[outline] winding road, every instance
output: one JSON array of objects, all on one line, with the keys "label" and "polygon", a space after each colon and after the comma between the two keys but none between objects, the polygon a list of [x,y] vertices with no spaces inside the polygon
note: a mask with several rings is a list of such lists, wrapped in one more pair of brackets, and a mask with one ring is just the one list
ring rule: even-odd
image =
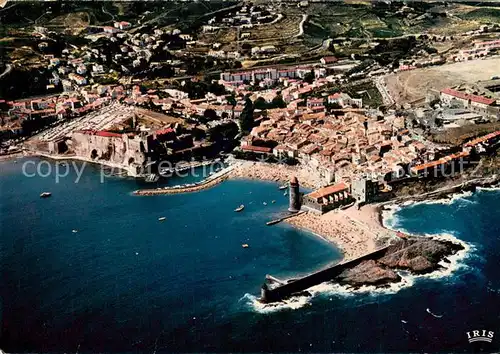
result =
[{"label": "winding road", "polygon": [[12,65],[10,64],[6,64],[6,68],[2,74],[0,74],[0,79],[4,77],[6,75],[10,73],[12,69]]}]

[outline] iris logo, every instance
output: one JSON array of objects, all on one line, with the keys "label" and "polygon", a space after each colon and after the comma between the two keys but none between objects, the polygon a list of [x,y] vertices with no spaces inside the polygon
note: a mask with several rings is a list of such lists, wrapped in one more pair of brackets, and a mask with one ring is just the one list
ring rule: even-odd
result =
[{"label": "iris logo", "polygon": [[468,339],[469,343],[478,342],[482,341],[483,342],[487,342],[491,343],[494,335],[494,331],[480,330],[474,330],[470,332],[466,332]]}]

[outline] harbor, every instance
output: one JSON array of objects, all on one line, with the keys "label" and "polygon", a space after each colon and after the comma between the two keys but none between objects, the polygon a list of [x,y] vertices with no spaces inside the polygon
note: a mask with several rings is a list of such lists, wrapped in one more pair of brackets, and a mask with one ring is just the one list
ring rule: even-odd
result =
[{"label": "harbor", "polygon": [[200,182],[190,184],[178,185],[170,187],[159,188],[153,189],[142,189],[134,191],[133,194],[137,196],[147,196],[162,195],[173,194],[188,193],[200,191],[205,189],[210,188],[224,181],[228,178],[231,171],[233,170],[234,166],[230,166],[226,168],[214,173],[202,181]]}]

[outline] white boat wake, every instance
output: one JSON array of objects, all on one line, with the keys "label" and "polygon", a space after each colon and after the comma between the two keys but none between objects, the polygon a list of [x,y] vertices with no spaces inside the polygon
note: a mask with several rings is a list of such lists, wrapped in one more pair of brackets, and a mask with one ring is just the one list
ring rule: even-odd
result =
[{"label": "white boat wake", "polygon": [[431,312],[432,311],[428,308],[426,309],[427,313],[431,314],[433,317],[437,318],[441,318],[444,316],[442,315],[437,315]]}]

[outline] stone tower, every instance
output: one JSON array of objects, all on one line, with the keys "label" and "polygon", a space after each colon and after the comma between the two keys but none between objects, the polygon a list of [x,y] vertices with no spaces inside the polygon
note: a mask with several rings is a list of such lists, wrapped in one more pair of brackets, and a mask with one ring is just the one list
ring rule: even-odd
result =
[{"label": "stone tower", "polygon": [[295,213],[299,211],[301,207],[300,202],[299,183],[296,177],[294,175],[291,180],[289,184],[289,206],[288,210]]}]

